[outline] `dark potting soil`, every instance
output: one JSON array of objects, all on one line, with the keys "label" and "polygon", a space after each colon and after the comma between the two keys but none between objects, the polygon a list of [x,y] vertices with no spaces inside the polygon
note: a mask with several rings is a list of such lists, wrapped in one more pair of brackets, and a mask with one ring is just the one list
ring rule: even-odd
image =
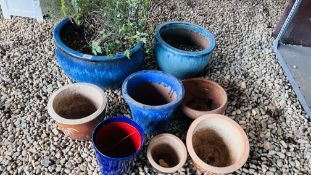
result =
[{"label": "dark potting soil", "polygon": [[97,109],[93,102],[89,99],[79,94],[73,94],[68,97],[64,98],[61,102],[56,108],[55,110],[57,114],[65,118],[70,119],[78,119],[86,117],[94,113]]},{"label": "dark potting soil", "polygon": [[225,167],[230,165],[231,163],[231,158],[228,146],[226,144],[223,140],[214,130],[208,129],[203,129],[205,130],[200,130],[195,133],[193,137],[193,143],[194,149],[199,158],[203,161],[210,165],[217,167]]},{"label": "dark potting soil", "polygon": [[163,145],[159,145],[153,148],[152,156],[153,158],[160,166],[168,168],[176,166],[179,162],[178,156],[175,150],[170,145],[166,144],[161,144]]},{"label": "dark potting soil", "polygon": [[197,33],[189,30],[181,29],[175,29],[165,30],[164,28],[164,30],[160,32],[160,34],[164,41],[173,47],[181,50],[188,51],[200,51],[209,47],[209,41],[204,38],[204,37]]},{"label": "dark potting soil", "polygon": [[171,88],[157,83],[145,83],[141,85],[140,85],[134,89],[132,93],[129,95],[135,100],[143,104],[155,106],[159,105],[163,105],[171,102],[175,100],[176,100],[176,93],[172,91],[171,92]]},{"label": "dark potting soil", "polygon": [[169,40],[166,40],[167,43],[173,47],[181,50],[193,52],[195,51],[199,51],[204,50],[201,47],[195,44],[188,43],[178,42],[173,40],[167,39]]},{"label": "dark potting soil", "polygon": [[196,98],[192,98],[188,103],[187,106],[193,109],[200,111],[208,111],[216,109],[214,107],[213,100],[208,98],[194,97]]},{"label": "dark potting soil", "polygon": [[65,45],[74,50],[85,54],[91,54],[92,56],[92,50],[89,45],[85,38],[85,34],[84,30],[82,26],[74,25],[70,25],[63,29],[60,35],[61,39]]}]

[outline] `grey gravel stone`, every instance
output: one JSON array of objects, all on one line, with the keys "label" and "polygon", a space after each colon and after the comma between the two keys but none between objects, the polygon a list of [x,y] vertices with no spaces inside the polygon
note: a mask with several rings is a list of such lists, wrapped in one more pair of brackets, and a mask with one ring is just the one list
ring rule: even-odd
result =
[{"label": "grey gravel stone", "polygon": [[[201,76],[215,81],[225,88],[229,96],[228,107],[226,114],[240,124],[248,136],[250,143],[250,156],[246,164],[234,174],[311,174],[311,148],[310,144],[311,132],[311,124],[302,109],[295,94],[281,68],[271,48],[274,39],[271,35],[274,27],[279,19],[286,0],[240,1],[225,0],[221,1],[203,0],[153,1],[153,7],[150,11],[149,24],[150,32],[153,33],[155,26],[161,22],[172,20],[179,20],[193,22],[206,28],[215,35],[217,45],[213,53],[213,59]],[[76,174],[100,174],[91,142],[79,142],[71,140],[58,130],[56,124],[47,113],[46,108],[48,99],[52,92],[64,85],[73,83],[60,68],[53,54],[53,47],[52,32],[54,25],[48,20],[38,23],[31,19],[15,17],[10,20],[5,20],[0,16],[0,47],[6,51],[0,51],[0,166],[1,174]],[[122,115],[130,116],[130,112],[121,95],[120,89],[104,91],[108,96],[107,116]],[[181,112],[177,111],[168,132],[178,135],[184,142],[187,129],[191,121],[185,118]],[[146,158],[146,147],[150,138],[146,138],[146,144],[140,155],[135,162],[133,174],[159,174],[150,165]],[[200,174],[192,165],[189,157],[183,169],[174,174]],[[156,69],[156,64],[153,55],[149,53],[145,62],[144,69]]]}]

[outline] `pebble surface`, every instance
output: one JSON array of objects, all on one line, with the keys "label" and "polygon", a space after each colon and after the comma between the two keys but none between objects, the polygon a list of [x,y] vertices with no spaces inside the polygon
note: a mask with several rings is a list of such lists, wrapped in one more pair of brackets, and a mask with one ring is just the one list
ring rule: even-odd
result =
[{"label": "pebble surface", "polygon": [[[311,124],[303,111],[272,50],[272,34],[274,26],[279,19],[285,4],[285,0],[272,1],[268,0],[259,1],[253,0],[249,1],[225,0],[221,1],[203,0],[162,0],[153,2],[153,7],[150,13],[150,27],[152,31],[159,22],[171,20],[182,20],[196,23],[206,28],[216,36],[217,45],[214,52],[212,61],[202,76],[217,82],[225,88],[229,96],[229,103],[226,115],[238,122],[247,133],[250,143],[250,155],[246,164],[234,174],[311,174]],[[54,46],[52,36],[53,25],[47,19],[42,23],[37,23],[33,20],[25,18],[15,17],[10,20],[0,19],[0,148],[0,171],[3,175],[12,174],[100,174],[91,142],[72,141],[59,131],[56,124],[47,113],[46,107],[49,96],[60,87],[72,82],[59,67],[53,53]],[[105,90],[108,98],[107,116],[120,115],[130,116],[130,111],[121,96],[120,90]],[[187,129],[191,121],[182,115],[181,111],[177,111],[174,115],[174,119],[168,132],[173,133],[184,140]],[[146,159],[146,145],[135,163],[133,175],[158,174],[150,165]],[[177,174],[199,174],[193,166],[188,156],[188,161]],[[150,54],[146,60],[145,69],[155,68],[155,61]]]}]

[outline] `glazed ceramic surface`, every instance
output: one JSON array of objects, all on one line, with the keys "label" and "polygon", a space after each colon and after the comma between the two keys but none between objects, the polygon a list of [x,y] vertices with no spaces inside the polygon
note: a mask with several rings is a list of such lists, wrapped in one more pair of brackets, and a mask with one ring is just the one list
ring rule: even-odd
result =
[{"label": "glazed ceramic surface", "polygon": [[114,88],[119,87],[124,79],[130,74],[139,70],[143,64],[145,55],[144,56],[143,44],[144,43],[140,42],[131,50],[132,54],[130,59],[122,54],[118,54],[111,58],[104,56],[97,56],[85,54],[76,51],[70,48],[63,43],[61,39],[61,33],[73,24],[71,23],[69,19],[65,19],[59,23],[54,30],[54,40],[56,45],[55,52],[55,56],[60,66],[68,76],[72,79],[77,82],[85,82],[89,83],[94,84],[104,89],[109,88]]},{"label": "glazed ceramic surface", "polygon": [[195,119],[205,114],[224,114],[227,107],[227,94],[225,90],[221,86],[215,82],[201,78],[194,78],[190,79],[183,80],[183,82],[185,89],[185,97],[182,103],[182,109],[185,115],[192,119]]},{"label": "glazed ceramic surface", "polygon": [[53,93],[49,99],[48,106],[48,112],[51,117],[57,122],[59,129],[63,131],[64,134],[68,136],[72,139],[79,140],[86,140],[90,139],[93,130],[100,120],[100,119],[104,112],[107,103],[107,99],[102,89],[94,85],[86,83],[76,83],[74,84],[66,85]]},{"label": "glazed ceramic surface", "polygon": [[130,119],[122,116],[118,116],[105,120],[97,126],[94,130],[92,140],[93,145],[98,162],[99,167],[102,175],[114,175],[131,174],[132,169],[136,157],[140,152],[142,148],[144,141],[144,133],[142,128],[136,123]]},{"label": "glazed ceramic surface", "polygon": [[187,151],[185,146],[183,142],[177,137],[171,134],[166,133],[155,136],[151,141],[150,141],[148,146],[147,153],[147,157],[151,165],[157,170],[162,173],[173,173],[179,170],[185,163],[187,159]]},{"label": "glazed ceramic surface", "polygon": [[[191,77],[197,75],[207,66],[210,61],[212,57],[212,52],[215,47],[215,39],[213,35],[208,31],[202,27],[191,23],[183,22],[168,22],[161,24],[156,28],[155,45],[155,55],[158,66],[160,69],[171,74],[180,79]],[[176,48],[166,42],[166,37],[173,40],[182,41],[188,39],[193,44],[199,45],[203,49],[198,51],[187,51]]]},{"label": "glazed ceramic surface", "polygon": [[134,121],[141,125],[145,132],[145,133],[150,134],[156,132],[161,132],[166,129],[169,124],[171,116],[174,111],[180,104],[184,96],[184,88],[182,84],[179,80],[172,76],[168,74],[161,71],[151,70],[145,70],[143,71],[137,72],[131,75],[123,82],[122,89],[122,93],[125,100],[128,104],[131,110]]},{"label": "glazed ceramic surface", "polygon": [[186,139],[186,143],[189,155],[192,159],[194,167],[195,165],[202,173],[211,174],[225,174],[233,172],[237,170],[243,166],[248,159],[249,151],[249,142],[247,137],[245,133],[241,127],[234,121],[228,117],[222,115],[216,114],[207,114],[200,117],[193,121],[188,130]]}]

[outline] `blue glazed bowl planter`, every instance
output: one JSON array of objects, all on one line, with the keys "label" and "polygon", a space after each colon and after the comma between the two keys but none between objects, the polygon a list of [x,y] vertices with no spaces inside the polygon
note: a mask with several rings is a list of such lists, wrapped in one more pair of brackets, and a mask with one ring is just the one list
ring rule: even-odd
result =
[{"label": "blue glazed bowl planter", "polygon": [[105,56],[99,56],[84,54],[80,52],[74,50],[65,45],[61,39],[61,35],[64,30],[73,25],[69,19],[64,19],[58,24],[54,30],[53,34],[56,47],[55,50],[55,56],[60,66],[68,76],[72,79],[77,82],[85,82],[89,83],[94,84],[104,89],[111,88],[115,88],[120,86],[122,82],[128,75],[141,69],[144,61],[145,54],[143,49],[144,45],[141,41],[135,47],[131,49],[132,55],[129,60],[124,54],[117,54],[112,58]]},{"label": "blue glazed bowl planter", "polygon": [[122,94],[125,100],[128,104],[131,110],[134,121],[138,123],[144,130],[146,134],[149,134],[157,132],[161,132],[168,127],[171,116],[174,111],[180,104],[183,98],[185,93],[183,85],[179,80],[172,76],[164,72],[155,70],[145,70],[134,73],[127,77],[123,83],[122,88]]},{"label": "blue glazed bowl planter", "polygon": [[[215,47],[215,37],[207,30],[200,26],[190,23],[176,21],[178,22],[168,22],[160,24],[156,29],[155,44],[155,55],[158,66],[160,69],[171,74],[180,79],[188,78],[194,76],[198,75],[207,66],[210,61],[212,57],[212,52]],[[176,48],[171,44],[169,44],[173,42],[181,45],[196,46],[197,50],[191,51],[182,50],[181,48]]]},{"label": "blue glazed bowl planter", "polygon": [[102,175],[113,175],[130,174],[132,170],[136,156],[140,153],[144,142],[144,132],[142,128],[136,123],[132,120],[126,117],[122,116],[118,116],[105,120],[101,123],[94,129],[92,137],[92,141],[93,145],[100,169]]}]

